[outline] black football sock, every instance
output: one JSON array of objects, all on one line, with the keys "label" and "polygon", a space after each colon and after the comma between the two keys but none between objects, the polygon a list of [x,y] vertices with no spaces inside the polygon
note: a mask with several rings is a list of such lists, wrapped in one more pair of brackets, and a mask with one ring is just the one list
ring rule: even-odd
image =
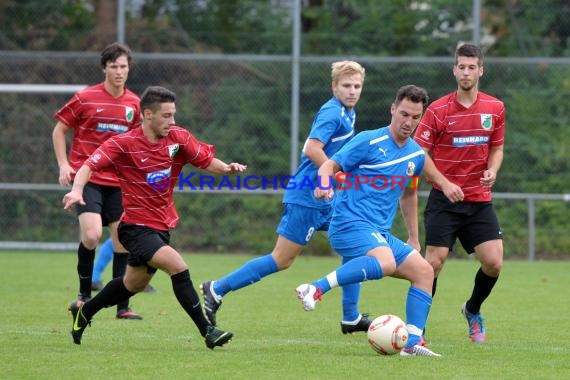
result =
[{"label": "black football sock", "polygon": [[433,281],[432,290],[432,299],[435,295],[437,286],[437,281],[438,277],[435,277]]},{"label": "black football sock", "polygon": [[131,292],[125,287],[122,276],[114,279],[105,285],[105,286],[97,295],[88,302],[83,305],[82,312],[85,318],[89,320],[101,309],[115,305],[128,299],[135,294]]},{"label": "black football sock", "polygon": [[480,267],[475,277],[474,286],[473,291],[471,297],[467,302],[466,307],[469,312],[475,314],[479,313],[481,305],[490,294],[498,279],[498,277],[491,277],[485,274]]},{"label": "black football sock", "polygon": [[207,328],[210,324],[206,319],[203,313],[199,297],[190,278],[189,270],[184,271],[171,276],[171,279],[174,293],[180,304],[186,312],[192,319],[199,330],[201,335],[205,336],[207,332]]},{"label": "black football sock", "polygon": [[[112,274],[113,278],[121,277],[125,274],[127,262],[127,253],[121,253],[113,252],[113,263]],[[117,304],[117,312],[122,311],[120,310],[128,309],[129,305],[129,299],[121,302]]]},{"label": "black football sock", "polygon": [[77,270],[79,278],[79,293],[83,295],[90,296],[91,294],[91,285],[95,254],[95,249],[87,249],[81,241],[77,251],[78,257]]}]

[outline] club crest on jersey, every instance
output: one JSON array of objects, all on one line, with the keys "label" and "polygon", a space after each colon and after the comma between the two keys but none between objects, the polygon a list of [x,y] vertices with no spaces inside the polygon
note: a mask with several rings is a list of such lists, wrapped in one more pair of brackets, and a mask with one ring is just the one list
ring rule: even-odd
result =
[{"label": "club crest on jersey", "polygon": [[430,135],[430,131],[423,131],[421,135],[421,138],[425,139],[423,140],[427,140],[429,139],[431,134]]},{"label": "club crest on jersey", "polygon": [[125,106],[125,118],[127,122],[132,122],[134,118],[134,108],[127,106]]},{"label": "club crest on jersey", "polygon": [[408,164],[408,166],[406,172],[407,176],[413,176],[415,172],[415,163],[413,161],[409,161]]},{"label": "club crest on jersey", "polygon": [[169,152],[169,156],[172,160],[176,154],[179,150],[179,144],[173,144],[168,146]]},{"label": "club crest on jersey", "polygon": [[482,114],[480,115],[481,119],[481,125],[483,129],[487,130],[491,129],[492,125],[492,115],[490,114]]}]

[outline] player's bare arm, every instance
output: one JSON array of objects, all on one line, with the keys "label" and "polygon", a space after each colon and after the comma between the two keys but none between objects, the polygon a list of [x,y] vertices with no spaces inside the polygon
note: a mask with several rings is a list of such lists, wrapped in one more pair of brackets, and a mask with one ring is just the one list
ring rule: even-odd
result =
[{"label": "player's bare arm", "polygon": [[58,181],[61,186],[69,186],[71,182],[71,178],[72,174],[75,174],[75,170],[70,166],[68,161],[66,147],[66,134],[70,128],[66,125],[61,122],[57,122],[52,133],[52,140],[55,154],[59,169],[59,176]]},{"label": "player's bare arm", "polygon": [[320,167],[318,173],[318,186],[314,189],[314,194],[317,199],[322,199],[329,200],[333,197],[334,193],[332,186],[332,176],[341,169],[339,164],[333,160],[328,159]]},{"label": "player's bare arm", "polygon": [[244,172],[247,168],[247,165],[242,164],[238,163],[232,163],[228,164],[216,158],[214,158],[210,164],[205,170],[213,174],[231,174]]},{"label": "player's bare arm", "polygon": [[453,203],[462,201],[464,199],[464,195],[462,189],[457,185],[447,179],[437,168],[431,157],[429,149],[424,148],[425,154],[424,174],[427,180],[439,186],[446,197]]},{"label": "player's bare arm", "polygon": [[89,180],[93,171],[88,166],[84,164],[79,170],[76,175],[73,184],[73,186],[70,192],[64,195],[62,202],[64,206],[64,210],[68,210],[71,206],[77,203],[81,205],[85,205],[83,198],[83,190],[85,185]]},{"label": "player's bare arm", "polygon": [[489,153],[488,163],[487,165],[488,169],[484,171],[483,175],[481,178],[481,184],[484,186],[492,187],[496,181],[497,175],[500,168],[502,164],[503,158],[503,145],[499,146],[491,147]]},{"label": "player's bare arm", "polygon": [[303,152],[307,158],[309,158],[316,167],[320,167],[324,162],[328,160],[328,158],[324,151],[324,143],[319,140],[315,139],[307,139],[307,140],[303,148]]},{"label": "player's bare arm", "polygon": [[400,210],[404,220],[408,233],[408,238],[407,243],[413,247],[419,252],[421,252],[421,246],[419,240],[418,203],[417,189],[409,187],[404,190],[404,192],[400,198]]}]

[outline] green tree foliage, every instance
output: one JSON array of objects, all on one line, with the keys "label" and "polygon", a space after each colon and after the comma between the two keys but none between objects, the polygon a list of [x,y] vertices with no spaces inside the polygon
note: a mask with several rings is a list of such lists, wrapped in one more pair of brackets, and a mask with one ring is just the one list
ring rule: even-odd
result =
[{"label": "green tree foliage", "polygon": [[77,1],[53,0],[49,1],[41,0],[27,0],[23,1],[6,1],[0,2],[0,50],[68,50],[76,47],[74,41],[79,40],[91,30],[95,24],[95,17],[85,2]]}]

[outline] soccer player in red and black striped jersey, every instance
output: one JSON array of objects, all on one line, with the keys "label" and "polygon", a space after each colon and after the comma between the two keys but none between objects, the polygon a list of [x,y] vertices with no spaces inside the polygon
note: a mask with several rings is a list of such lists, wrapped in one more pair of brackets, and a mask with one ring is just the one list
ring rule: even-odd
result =
[{"label": "soccer player in red and black striped jersey", "polygon": [[[73,181],[76,172],[90,155],[104,142],[111,137],[141,126],[139,97],[125,87],[132,59],[130,49],[123,44],[113,43],[104,48],[101,53],[100,64],[105,77],[103,82],[77,92],[54,116],[57,121],[52,134],[54,149],[59,168],[59,184],[66,187]],[[85,301],[91,299],[92,274],[96,247],[102,235],[103,226],[109,226],[111,237],[113,241],[113,277],[121,277],[125,272],[127,261],[127,252],[117,238],[118,221],[122,213],[121,194],[117,176],[112,167],[94,174],[84,190],[85,204],[77,206],[77,213],[81,231],[81,241],[78,248],[78,263],[79,289],[78,300]],[[117,318],[126,319],[143,319],[129,308],[128,299],[125,302],[117,305]],[[74,133],[68,158],[66,144],[66,135],[71,129]]]},{"label": "soccer player in red and black striped jersey", "polygon": [[72,336],[76,344],[80,344],[83,331],[93,316],[100,310],[125,300],[144,289],[159,268],[170,276],[175,295],[180,304],[194,322],[205,339],[206,346],[211,349],[224,344],[231,339],[232,333],[216,329],[205,317],[202,311],[200,300],[191,280],[187,265],[181,255],[169,245],[171,231],[179,221],[173,200],[173,192],[179,175],[184,165],[189,164],[215,174],[231,174],[245,171],[246,166],[238,163],[227,164],[216,158],[214,146],[199,141],[187,130],[175,125],[174,118],[176,110],[174,93],[162,87],[154,86],[146,89],[141,98],[140,106],[143,117],[142,127],[111,138],[95,151],[78,171],[71,191],[63,197],[64,208],[68,210],[74,203],[83,204],[83,189],[92,174],[112,168],[117,172],[121,188],[124,211],[118,229],[119,239],[129,252],[127,269],[124,277],[112,279],[91,301],[83,303],[75,301],[70,306],[73,316]]},{"label": "soccer player in red and black striped jersey", "polygon": [[434,268],[435,276],[432,293],[435,294],[438,276],[454,243],[458,238],[468,254],[474,253],[481,265],[476,275],[471,296],[462,307],[462,311],[468,322],[470,339],[476,343],[483,343],[487,337],[480,310],[482,304],[490,294],[498,279],[503,263],[502,233],[492,203],[491,191],[502,163],[506,118],[506,110],[502,101],[479,90],[478,83],[483,74],[483,54],[478,46],[471,44],[463,44],[456,49],[453,71],[458,86],[457,90],[433,102],[426,111],[415,133],[415,141],[429,153],[424,170],[426,177],[433,185],[425,208],[426,258]]}]

